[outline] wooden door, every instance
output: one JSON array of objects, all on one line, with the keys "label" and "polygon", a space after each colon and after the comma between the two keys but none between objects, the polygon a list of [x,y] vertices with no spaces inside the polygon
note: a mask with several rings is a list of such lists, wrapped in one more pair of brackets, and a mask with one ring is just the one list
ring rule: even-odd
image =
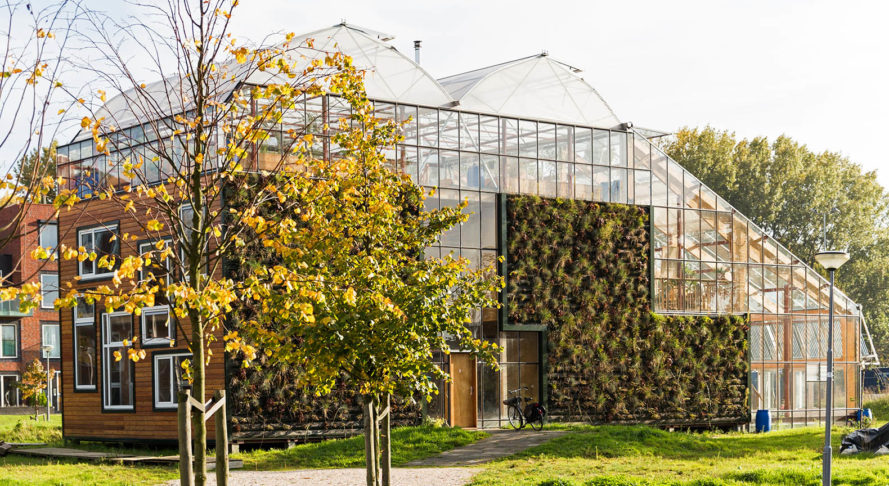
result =
[{"label": "wooden door", "polygon": [[476,359],[467,353],[450,353],[450,373],[452,378],[450,398],[451,418],[450,422],[451,426],[457,426],[465,428],[475,428],[477,424],[477,384]]}]

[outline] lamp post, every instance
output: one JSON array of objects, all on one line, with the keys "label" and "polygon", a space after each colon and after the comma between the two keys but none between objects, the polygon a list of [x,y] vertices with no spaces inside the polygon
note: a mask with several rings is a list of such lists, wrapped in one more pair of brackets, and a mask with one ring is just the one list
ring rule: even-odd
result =
[{"label": "lamp post", "polygon": [[829,272],[830,280],[829,305],[829,321],[827,355],[827,384],[825,442],[823,461],[822,486],[831,486],[831,465],[832,457],[831,434],[833,406],[833,382],[834,378],[833,367],[833,330],[834,286],[834,279],[835,271],[849,259],[849,254],[844,251],[822,251],[815,255],[816,261]]},{"label": "lamp post", "polygon": [[42,347],[46,360],[47,385],[46,390],[46,397],[47,405],[46,413],[47,411],[46,417],[47,423],[50,418],[50,398],[51,376],[51,372],[49,364],[50,357],[51,353],[54,348],[53,345],[44,345]]}]

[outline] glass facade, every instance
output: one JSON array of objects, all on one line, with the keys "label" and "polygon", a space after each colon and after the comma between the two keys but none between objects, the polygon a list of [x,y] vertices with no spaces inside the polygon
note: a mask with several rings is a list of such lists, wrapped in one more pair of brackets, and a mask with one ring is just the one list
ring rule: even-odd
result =
[{"label": "glass facade", "polygon": [[[751,410],[772,409],[777,418],[794,422],[818,420],[824,403],[828,297],[829,283],[642,136],[632,131],[597,128],[410,105],[377,102],[375,108],[378,117],[405,122],[404,141],[386,153],[393,166],[424,188],[437,190],[427,201],[428,208],[454,206],[467,200],[468,221],[442,235],[438,244],[425,250],[429,258],[450,254],[465,257],[477,268],[495,264],[498,254],[497,193],[524,194],[649,206],[651,210],[652,301],[655,312],[667,314],[750,314]],[[480,367],[478,371],[479,425],[498,422],[505,389],[534,382],[535,399],[540,397],[540,356],[529,351],[541,337],[536,333],[503,332],[496,309],[479,309],[471,325],[476,335],[498,343],[504,348],[500,374]],[[845,415],[858,406],[859,359],[862,340],[858,306],[839,291],[835,295],[836,413]],[[83,195],[91,192],[97,183],[124,185],[130,182],[119,175],[120,156],[93,155],[90,141],[59,147],[59,174]],[[348,114],[348,107],[336,98],[313,98],[299,104],[299,110],[285,117],[281,133],[291,128],[315,134],[312,151],[317,156],[336,156],[337,147],[331,145],[328,126],[336,127],[338,118]],[[148,155],[167,152],[158,140],[138,127],[123,131],[118,139],[131,141],[124,153]],[[282,144],[273,136],[252,154],[255,169],[264,167],[263,153],[280,153]],[[145,175],[149,183],[160,181],[169,170],[155,160]],[[430,407],[444,416],[448,401],[444,398]]]}]

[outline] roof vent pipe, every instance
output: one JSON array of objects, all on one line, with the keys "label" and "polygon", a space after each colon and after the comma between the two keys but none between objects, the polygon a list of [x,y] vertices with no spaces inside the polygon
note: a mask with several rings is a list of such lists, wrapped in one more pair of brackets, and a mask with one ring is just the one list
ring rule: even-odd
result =
[{"label": "roof vent pipe", "polygon": [[419,65],[420,63],[420,56],[421,40],[415,40],[414,42],[415,54],[415,63]]}]

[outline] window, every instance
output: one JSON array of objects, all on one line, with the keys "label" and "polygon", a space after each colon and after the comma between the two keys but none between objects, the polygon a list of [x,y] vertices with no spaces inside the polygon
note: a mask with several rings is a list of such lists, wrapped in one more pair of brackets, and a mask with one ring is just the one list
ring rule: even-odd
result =
[{"label": "window", "polygon": [[53,309],[55,300],[59,297],[59,279],[58,274],[53,273],[51,274],[40,274],[41,290],[41,308],[46,309]]},{"label": "window", "polygon": [[99,268],[99,261],[102,257],[109,256],[116,256],[119,252],[119,243],[115,236],[118,228],[116,224],[88,229],[78,231],[78,240],[81,246],[96,254],[96,260],[87,259],[79,263],[79,275],[83,277],[92,278],[108,277],[113,275],[113,271],[106,268]]},{"label": "window", "polygon": [[[171,277],[170,258],[165,258],[162,263],[159,260],[161,252],[156,246],[156,241],[150,241],[148,242],[143,242],[139,244],[139,254],[145,256],[150,256],[152,263],[150,266],[142,267],[139,272],[139,280],[143,281],[149,278],[148,275],[149,273],[153,274],[158,282],[162,280],[169,286]],[[171,239],[165,238],[166,246],[171,245]]]},{"label": "window", "polygon": [[16,374],[2,374],[0,377],[0,407],[19,406],[20,404],[20,391],[17,386],[20,377]]},{"label": "window", "polygon": [[[45,359],[46,358],[56,359],[60,358],[60,328],[58,323],[41,323],[41,330],[42,339],[41,344],[41,357]],[[42,348],[45,346],[51,346],[52,348],[48,353]]]},{"label": "window", "polygon": [[75,390],[95,390],[97,381],[96,352],[95,304],[89,304],[82,298],[78,298],[77,305],[74,310],[74,338],[75,360]]},{"label": "window", "polygon": [[153,307],[147,307],[142,310],[141,319],[141,324],[143,340],[143,346],[162,345],[169,345],[174,336],[173,333],[174,328],[171,324],[169,316],[169,308],[166,306],[157,306]]},{"label": "window", "polygon": [[46,222],[39,225],[39,246],[48,249],[48,253],[54,254],[58,245],[57,224],[54,222]]},{"label": "window", "polygon": [[[132,317],[129,313],[121,312],[103,314],[103,327],[102,331],[103,347],[103,368],[104,408],[110,410],[132,410],[134,401],[134,364],[127,358],[126,347],[122,341],[133,339],[133,322]],[[120,361],[115,360],[114,352],[120,353],[121,357]]]},{"label": "window", "polygon": [[175,409],[177,406],[177,393],[179,388],[179,384],[182,380],[182,364],[183,360],[190,359],[192,355],[188,353],[178,353],[174,354],[154,355],[154,404],[155,408],[164,409]]},{"label": "window", "polygon": [[16,324],[0,324],[0,358],[16,358],[18,349],[17,328]]}]

